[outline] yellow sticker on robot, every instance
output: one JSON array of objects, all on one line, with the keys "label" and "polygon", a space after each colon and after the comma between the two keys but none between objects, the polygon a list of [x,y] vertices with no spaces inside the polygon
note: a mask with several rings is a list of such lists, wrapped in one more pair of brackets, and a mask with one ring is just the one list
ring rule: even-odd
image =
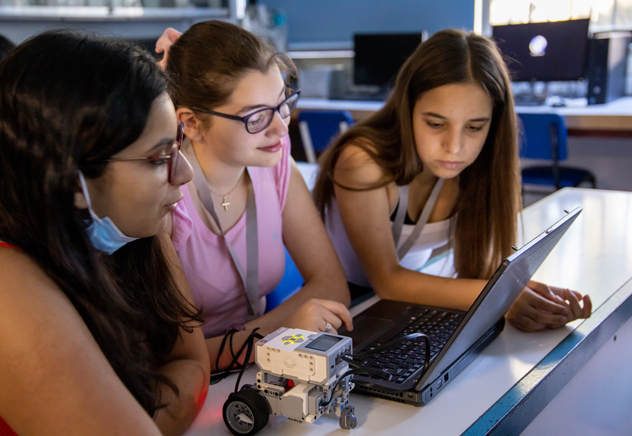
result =
[{"label": "yellow sticker on robot", "polygon": [[302,334],[296,334],[298,335],[287,336],[282,338],[283,344],[284,345],[289,345],[304,342],[304,338]]}]

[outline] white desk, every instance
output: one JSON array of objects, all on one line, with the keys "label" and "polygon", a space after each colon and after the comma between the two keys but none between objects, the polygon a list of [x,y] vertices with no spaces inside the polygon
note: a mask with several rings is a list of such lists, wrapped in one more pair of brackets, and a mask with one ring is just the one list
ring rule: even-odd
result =
[{"label": "white desk", "polygon": [[[563,107],[539,106],[516,106],[516,113],[536,113],[540,112],[557,113],[564,116],[571,135],[616,136],[632,137],[632,97],[623,97],[607,104],[578,107],[574,106]],[[306,98],[298,100],[298,109],[323,110],[349,110],[357,121],[366,118],[370,113],[378,110],[383,106],[383,102],[367,101],[351,101]]]},{"label": "white desk", "polygon": [[[324,416],[313,424],[297,424],[280,417],[271,417],[270,422],[259,435],[319,435],[334,434],[358,436],[372,434],[476,435],[483,434],[519,434],[537,414],[584,364],[591,353],[598,349],[632,314],[632,284],[625,285],[632,277],[632,193],[566,188],[525,209],[523,214],[524,240],[529,240],[562,216],[564,210],[582,206],[584,211],[535,275],[536,280],[571,288],[591,295],[594,305],[593,315],[588,321],[579,320],[561,329],[529,334],[520,332],[508,325],[498,338],[458,376],[427,406],[419,408],[390,401],[357,395],[350,396],[358,419],[358,427],[350,433],[339,428],[337,419]],[[222,420],[222,406],[230,391],[234,388],[235,375],[211,387],[204,408],[185,436],[230,435]],[[241,382],[251,383],[256,372],[251,367]],[[441,268],[437,261],[429,269]]]}]

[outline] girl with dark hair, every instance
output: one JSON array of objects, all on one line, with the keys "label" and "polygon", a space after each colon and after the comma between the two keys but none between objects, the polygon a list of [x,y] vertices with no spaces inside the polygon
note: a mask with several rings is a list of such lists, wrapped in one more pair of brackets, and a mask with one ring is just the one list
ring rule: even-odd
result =
[{"label": "girl with dark hair", "polygon": [[[209,20],[192,26],[170,47],[167,67],[179,121],[183,122],[186,136],[183,151],[194,167],[194,180],[184,190],[184,199],[173,213],[172,241],[180,258],[195,300],[204,317],[203,327],[212,365],[217,369],[227,368],[233,360],[231,345],[221,346],[225,333],[230,332],[237,351],[255,327],[263,336],[283,326],[316,331],[336,331],[344,323],[351,330],[351,318],[346,306],[349,302],[348,291],[341,266],[296,165],[291,158],[287,123],[300,93],[289,84],[295,73],[294,65],[285,54],[277,53],[249,32],[233,24]],[[265,296],[275,288],[283,276],[285,266],[284,243],[306,283],[300,290],[277,308],[265,313]],[[167,33],[163,40],[176,39]]]},{"label": "girl with dark hair", "polygon": [[191,180],[192,169],[180,152],[174,107],[166,91],[166,80],[151,58],[128,45],[60,32],[39,35],[15,48],[0,65],[0,285],[0,434],[17,434],[76,435],[132,434],[137,435],[182,434],[198,413],[208,390],[209,365],[199,322],[174,250],[164,230],[165,220],[182,197],[181,186]]},{"label": "girl with dark hair", "polygon": [[[379,297],[466,310],[474,301],[503,258],[510,254],[517,235],[517,218],[521,205],[517,128],[508,73],[496,45],[487,38],[454,30],[444,30],[437,33],[420,45],[404,64],[397,76],[393,92],[383,108],[342,135],[321,158],[322,170],[315,187],[314,197],[343,265],[354,301],[373,288]],[[589,317],[591,310],[590,298],[574,292],[531,282],[506,315],[516,327],[527,331],[558,327],[579,317]],[[428,260],[433,249],[453,243],[456,280],[415,272]]]}]

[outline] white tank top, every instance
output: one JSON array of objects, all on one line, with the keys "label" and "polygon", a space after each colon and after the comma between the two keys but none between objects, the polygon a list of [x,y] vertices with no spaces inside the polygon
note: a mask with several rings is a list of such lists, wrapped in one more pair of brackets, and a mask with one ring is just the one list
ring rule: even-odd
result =
[{"label": "white tank top", "polygon": [[[347,280],[352,283],[363,286],[370,286],[363,268],[348,238],[341,219],[336,199],[334,198],[331,205],[327,210],[326,219],[326,227],[342,264]],[[400,265],[410,270],[419,270],[429,259],[433,249],[446,245],[450,239],[450,224],[453,218],[426,224],[412,247],[400,261]],[[402,246],[414,229],[416,225],[404,224],[397,248]]]}]

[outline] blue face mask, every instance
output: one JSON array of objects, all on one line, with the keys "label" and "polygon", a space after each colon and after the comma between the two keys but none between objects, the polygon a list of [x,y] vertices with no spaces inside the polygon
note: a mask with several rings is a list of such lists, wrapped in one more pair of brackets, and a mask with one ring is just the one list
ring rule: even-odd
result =
[{"label": "blue face mask", "polygon": [[83,174],[79,171],[79,177],[83,194],[86,200],[88,206],[88,210],[91,218],[91,222],[86,229],[89,238],[94,247],[110,255],[123,246],[128,243],[138,239],[126,236],[119,230],[109,217],[99,218],[92,209],[91,202],[87,186]]}]

